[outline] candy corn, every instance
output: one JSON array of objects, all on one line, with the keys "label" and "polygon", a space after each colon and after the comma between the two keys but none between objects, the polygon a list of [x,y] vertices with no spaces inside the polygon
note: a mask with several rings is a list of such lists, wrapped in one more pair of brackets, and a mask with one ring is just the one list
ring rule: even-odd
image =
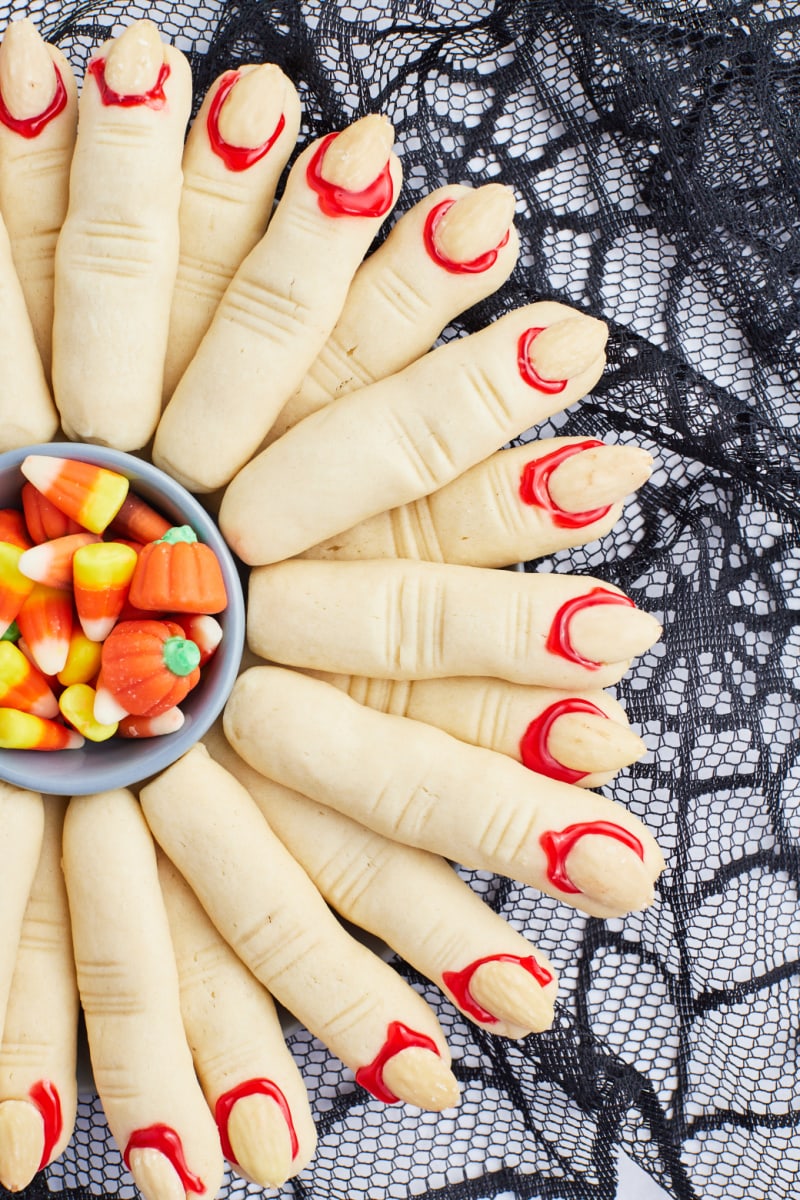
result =
[{"label": "candy corn", "polygon": [[80,748],[84,743],[84,738],[77,731],[71,730],[57,722],[11,708],[0,708],[0,749],[28,749],[50,751]]},{"label": "candy corn", "polygon": [[35,583],[17,615],[17,622],[35,663],[44,675],[57,675],[65,665],[68,655],[73,622],[72,598],[66,591]]},{"label": "candy corn", "polygon": [[120,736],[131,739],[159,736],[175,732],[181,728],[185,719],[183,712],[179,707],[175,706],[156,716],[127,716],[120,720],[117,731]]},{"label": "candy corn", "polygon": [[128,492],[130,482],[124,476],[94,464],[51,456],[28,455],[21,464],[21,472],[40,492],[63,512],[91,532],[102,533],[118,512]]},{"label": "candy corn", "polygon": [[73,562],[74,598],[80,624],[87,637],[101,643],[114,627],[127,597],[130,582],[137,564],[137,554],[130,546],[116,542],[98,542],[81,547],[76,553]]},{"label": "candy corn", "polygon": [[79,733],[92,742],[106,741],[117,732],[117,723],[100,723],[93,716],[95,696],[95,690],[87,684],[76,683],[65,688],[58,700],[58,706],[63,716]]},{"label": "candy corn", "polygon": [[0,641],[0,705],[10,708],[19,709],[44,718],[52,718],[58,715],[58,703],[54,694],[43,676],[16,645],[8,641]]},{"label": "candy corn", "polygon": [[73,571],[73,557],[80,548],[101,541],[98,535],[84,531],[64,536],[35,546],[23,552],[18,564],[19,570],[30,579],[48,586],[58,588],[68,588],[72,587]]},{"label": "candy corn", "polygon": [[92,640],[79,628],[73,628],[66,663],[57,676],[59,682],[65,687],[78,683],[94,683],[100,670],[102,646],[97,642]]},{"label": "candy corn", "polygon": [[170,523],[137,495],[129,492],[110,525],[111,532],[120,539],[129,539],[144,544],[157,540],[163,536],[170,527]]},{"label": "candy corn", "polygon": [[6,542],[0,542],[0,631],[5,632],[17,617],[22,606],[34,586],[33,581],[19,571],[19,561],[23,552],[22,547]]},{"label": "candy corn", "polygon": [[110,724],[116,722],[120,722],[130,715],[128,709],[116,698],[111,689],[105,682],[101,665],[101,670],[97,678],[93,708],[93,714],[94,720],[101,724]]},{"label": "candy corn", "polygon": [[0,541],[9,543],[25,549],[29,548],[32,543],[26,527],[24,515],[16,509],[1,509],[0,514]]},{"label": "candy corn", "polygon": [[179,625],[183,631],[185,636],[197,645],[200,651],[200,659],[199,664],[201,668],[208,662],[221,642],[223,634],[222,626],[213,616],[202,614],[190,614],[181,613],[168,615],[167,619],[173,621]]},{"label": "candy corn", "polygon": [[82,531],[81,527],[78,523],[67,516],[30,483],[25,483],[20,491],[26,526],[31,539],[36,544]]}]

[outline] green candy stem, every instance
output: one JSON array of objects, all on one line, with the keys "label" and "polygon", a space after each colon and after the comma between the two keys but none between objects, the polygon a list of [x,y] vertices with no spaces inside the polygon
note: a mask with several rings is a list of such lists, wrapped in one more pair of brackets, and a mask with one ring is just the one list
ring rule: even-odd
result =
[{"label": "green candy stem", "polygon": [[192,641],[179,636],[174,636],[164,640],[162,654],[164,664],[169,671],[176,676],[182,677],[188,675],[199,665],[201,654],[199,647]]},{"label": "green candy stem", "polygon": [[162,543],[175,544],[180,542],[189,543],[196,543],[198,539],[192,528],[188,525],[184,525],[169,528],[161,538],[157,539],[157,543]]}]

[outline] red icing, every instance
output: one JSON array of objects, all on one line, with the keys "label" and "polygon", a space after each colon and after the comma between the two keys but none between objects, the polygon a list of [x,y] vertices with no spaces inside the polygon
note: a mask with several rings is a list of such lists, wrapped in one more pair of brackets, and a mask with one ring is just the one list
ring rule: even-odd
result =
[{"label": "red icing", "polygon": [[158,1123],[148,1127],[132,1131],[122,1158],[129,1170],[131,1152],[138,1149],[153,1149],[160,1153],[169,1161],[179,1178],[185,1190],[201,1194],[206,1188],[201,1178],[189,1170],[186,1162],[181,1139],[175,1130],[168,1126]]},{"label": "red icing", "polygon": [[89,63],[88,71],[96,81],[102,102],[105,106],[115,106],[128,107],[145,106],[155,110],[161,110],[166,105],[166,96],[164,90],[164,85],[170,74],[169,64],[165,62],[161,66],[157,80],[154,86],[146,92],[141,94],[121,94],[114,91],[107,85],[105,78],[105,58],[96,58]]},{"label": "red icing", "polygon": [[383,1079],[383,1071],[387,1062],[401,1051],[411,1047],[418,1047],[429,1050],[438,1055],[440,1051],[436,1044],[431,1038],[411,1029],[399,1021],[389,1023],[385,1042],[372,1062],[358,1069],[355,1074],[356,1082],[378,1099],[389,1104],[398,1103],[399,1099],[385,1085]]},{"label": "red icing", "polygon": [[308,165],[306,175],[308,186],[317,193],[320,210],[327,216],[336,217],[346,215],[378,218],[388,212],[393,202],[394,186],[388,161],[375,180],[363,190],[355,192],[339,187],[325,180],[321,172],[322,161],[329,146],[339,134],[333,132],[323,139]]},{"label": "red icing", "polygon": [[570,512],[556,505],[549,492],[549,483],[552,473],[567,459],[581,452],[603,445],[600,440],[588,439],[577,443],[563,446],[525,465],[520,477],[519,494],[523,503],[545,509],[550,516],[553,525],[563,528],[578,529],[599,520],[610,511],[611,505],[578,512]]},{"label": "red icing", "polygon": [[540,836],[540,843],[547,856],[547,878],[553,886],[566,893],[579,894],[582,890],[574,885],[567,874],[566,861],[575,844],[583,837],[589,835],[610,837],[631,848],[643,862],[644,852],[642,844],[636,836],[625,828],[607,821],[577,823],[569,826],[560,831],[547,831]]},{"label": "red icing", "polygon": [[43,1150],[38,1170],[42,1170],[49,1162],[53,1151],[63,1130],[63,1117],[59,1093],[54,1085],[48,1080],[42,1080],[32,1084],[28,1094],[31,1101],[39,1111],[43,1124]]},{"label": "red icing", "polygon": [[528,726],[520,741],[520,755],[522,763],[529,769],[538,773],[563,782],[574,783],[586,777],[589,772],[576,770],[563,765],[550,753],[547,742],[553,725],[562,715],[576,712],[580,712],[607,718],[605,713],[593,703],[576,697],[572,697],[553,703],[537,716]]},{"label": "red icing", "polygon": [[423,231],[423,239],[429,257],[440,266],[451,273],[475,274],[488,270],[496,262],[499,250],[506,245],[509,239],[508,231],[497,246],[472,260],[460,262],[447,258],[436,246],[435,233],[440,220],[456,201],[452,199],[443,201],[431,209],[426,219]]},{"label": "red icing", "polygon": [[281,1089],[271,1080],[264,1078],[254,1078],[242,1082],[218,1097],[214,1114],[219,1133],[223,1155],[230,1162],[238,1166],[228,1135],[228,1124],[233,1107],[239,1099],[253,1095],[264,1095],[275,1101],[280,1108],[289,1129],[293,1160],[298,1155],[299,1144],[288,1103]]},{"label": "red icing", "polygon": [[229,170],[239,172],[247,169],[262,159],[269,151],[285,127],[285,119],[282,113],[274,130],[267,140],[255,147],[241,147],[230,144],[223,138],[219,130],[219,117],[225,101],[242,73],[237,71],[233,71],[225,75],[210,105],[207,120],[207,129],[210,145],[215,154],[220,157]]},{"label": "red icing", "polygon": [[476,960],[460,971],[446,971],[442,973],[442,980],[453,995],[460,1008],[474,1019],[486,1023],[498,1023],[499,1018],[484,1008],[475,1000],[470,991],[471,980],[477,969],[485,963],[496,962],[508,962],[517,964],[525,970],[544,988],[553,980],[553,975],[532,956],[522,957],[515,955],[502,953],[484,957]]},{"label": "red icing", "polygon": [[14,132],[27,139],[32,139],[38,136],[46,126],[62,112],[67,104],[67,92],[62,76],[55,63],[53,63],[56,79],[56,86],[53,98],[42,112],[30,118],[15,118],[8,109],[0,93],[0,122]]},{"label": "red icing", "polygon": [[600,663],[582,656],[572,645],[569,626],[572,619],[577,613],[588,607],[607,604],[634,607],[634,603],[629,597],[608,591],[600,587],[595,587],[585,594],[566,601],[558,610],[553,619],[546,643],[546,649],[550,652],[590,670],[600,668]]},{"label": "red icing", "polygon": [[518,366],[520,374],[527,384],[546,394],[557,394],[563,391],[567,385],[568,380],[550,380],[543,377],[537,372],[530,360],[529,353],[531,344],[544,327],[533,327],[523,332],[518,343]]}]

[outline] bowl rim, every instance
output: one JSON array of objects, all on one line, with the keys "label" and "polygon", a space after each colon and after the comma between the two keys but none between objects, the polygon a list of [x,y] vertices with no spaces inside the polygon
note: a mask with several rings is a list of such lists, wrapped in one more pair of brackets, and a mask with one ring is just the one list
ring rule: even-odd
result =
[{"label": "bowl rim", "polygon": [[[196,696],[191,692],[182,706],[186,718],[181,728],[174,733],[147,739],[117,739],[104,743],[87,743],[79,750],[45,751],[0,749],[0,782],[43,794],[72,796],[138,786],[172,764],[205,734],[222,711],[239,672],[245,642],[245,610],[244,567],[229,548],[212,515],[177,481],[139,455],[98,445],[63,440],[11,449],[0,454],[0,491],[8,471],[19,470],[23,460],[30,455],[46,455],[98,464],[125,475],[131,481],[131,489],[175,523],[191,525],[200,540],[210,545],[219,559],[228,595],[228,606],[218,617],[225,633],[219,649],[204,669],[207,674]],[[0,507],[10,507],[9,501],[0,498]]]}]

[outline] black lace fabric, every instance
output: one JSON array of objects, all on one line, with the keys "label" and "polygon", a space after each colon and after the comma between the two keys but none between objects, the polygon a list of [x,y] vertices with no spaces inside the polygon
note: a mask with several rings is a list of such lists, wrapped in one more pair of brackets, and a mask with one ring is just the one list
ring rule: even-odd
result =
[{"label": "black lace fabric", "polygon": [[[693,6],[666,0],[391,0],[332,0],[60,5],[41,2],[0,4],[0,19],[29,12],[82,70],[91,46],[132,18],[148,15],[191,56],[199,97],[219,71],[243,61],[277,61],[297,83],[304,106],[302,142],[374,110],[395,122],[406,180],[398,212],[443,182],[504,181],[515,188],[523,254],[510,282],[444,334],[457,337],[534,298],[557,298],[609,322],[609,369],[590,397],[530,435],[583,434],[646,447],[656,456],[656,472],[609,537],[525,569],[589,573],[617,584],[665,623],[663,641],[637,662],[616,690],[649,753],[606,790],[644,820],[659,840],[669,863],[651,909],[617,921],[592,920],[508,880],[468,872],[471,885],[552,957],[563,981],[555,1028],[521,1043],[506,1043],[468,1025],[422,978],[396,965],[434,1004],[451,1045],[464,1096],[459,1109],[441,1116],[371,1103],[345,1070],[303,1031],[290,1038],[312,1096],[321,1142],[312,1166],[279,1194],[311,1200],[512,1197],[614,1200],[620,1149],[678,1200],[785,1200],[797,1194],[800,1154],[798,832],[798,684],[800,680],[798,454],[800,347],[800,11],[796,3],[711,0]],[[27,1195],[133,1195],[96,1099],[86,1096],[72,1146]],[[260,1191],[230,1176],[229,1200]]]}]

